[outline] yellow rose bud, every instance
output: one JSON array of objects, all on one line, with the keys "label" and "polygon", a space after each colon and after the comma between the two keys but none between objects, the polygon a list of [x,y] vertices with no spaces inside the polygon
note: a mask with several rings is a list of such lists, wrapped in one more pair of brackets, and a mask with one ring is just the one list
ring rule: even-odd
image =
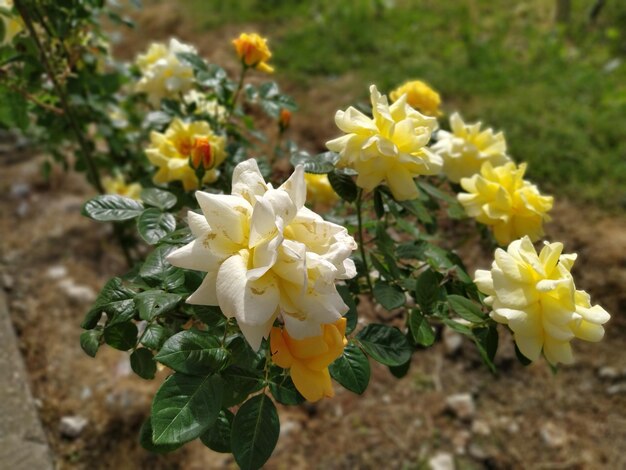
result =
[{"label": "yellow rose bud", "polygon": [[406,95],[406,103],[424,114],[431,116],[438,116],[442,114],[439,109],[441,102],[440,95],[426,83],[419,80],[406,82],[402,85],[391,92],[389,96],[392,102],[397,101],[402,95]]},{"label": "yellow rose bud", "polygon": [[497,248],[491,270],[476,270],[475,281],[480,291],[488,295],[484,302],[493,308],[491,316],[495,321],[508,325],[513,332],[515,341],[521,353],[532,362],[542,353],[551,364],[574,362],[570,343],[573,337],[592,342],[600,341],[604,334],[603,326],[611,317],[601,306],[591,306],[589,295],[585,291],[577,290],[570,272],[577,254],[562,254],[563,244],[546,242],[538,255],[529,237],[511,242],[506,251]]},{"label": "yellow rose bud", "polygon": [[273,327],[270,336],[270,345],[273,362],[280,367],[290,369],[291,377],[297,390],[309,401],[314,402],[326,397],[333,397],[334,393],[331,382],[328,366],[343,354],[344,347],[348,343],[345,335],[346,319],[342,318],[333,324],[322,324],[322,335],[300,339],[293,339],[285,329]]},{"label": "yellow rose bud", "polygon": [[520,237],[527,236],[533,241],[540,239],[544,234],[542,222],[551,220],[547,213],[553,207],[553,196],[543,196],[536,186],[523,178],[527,166],[524,162],[518,167],[512,162],[495,168],[487,161],[482,167],[480,173],[468,178],[462,178],[460,182],[463,189],[468,192],[458,194],[458,199],[470,217],[474,217],[479,222],[492,227],[494,236],[499,244],[503,246]]},{"label": "yellow rose bud", "polygon": [[209,170],[213,168],[215,162],[212,151],[211,143],[207,137],[196,137],[193,144],[191,152],[191,157],[194,169],[203,166],[205,170]]},{"label": "yellow rose bud", "polygon": [[223,162],[226,156],[225,147],[226,141],[224,137],[214,133],[210,125],[204,121],[198,121],[186,123],[177,118],[172,121],[165,133],[152,132],[150,136],[151,144],[146,150],[146,154],[150,162],[159,168],[153,179],[156,184],[160,184],[178,180],[182,182],[183,186],[186,192],[198,188],[198,179],[193,168],[189,164],[189,158],[193,157],[192,152],[195,146],[200,146],[196,149],[198,165],[203,164],[208,156],[206,145],[210,146],[211,169],[206,172],[203,177],[203,183],[211,183],[217,179],[218,173],[215,168]]},{"label": "yellow rose bud", "polygon": [[238,38],[232,41],[236,49],[237,54],[244,64],[249,67],[253,67],[261,71],[268,73],[272,73],[274,69],[266,63],[270,59],[272,55],[267,44],[267,39],[264,38],[254,33],[248,34],[243,32]]}]

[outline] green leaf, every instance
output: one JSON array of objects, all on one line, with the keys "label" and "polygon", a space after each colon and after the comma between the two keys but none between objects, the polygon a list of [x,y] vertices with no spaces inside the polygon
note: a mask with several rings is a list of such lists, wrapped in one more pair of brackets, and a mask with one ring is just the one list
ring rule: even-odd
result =
[{"label": "green leaf", "polygon": [[135,303],[138,310],[140,318],[143,320],[150,321],[156,317],[172,311],[179,304],[182,299],[180,295],[177,294],[167,293],[161,290],[149,290],[141,293],[135,296]]},{"label": "green leaf", "polygon": [[167,255],[176,248],[169,246],[160,246],[150,253],[141,267],[139,273],[142,278],[152,285],[156,284],[167,290],[171,290],[184,284],[185,280],[184,271],[171,265],[166,259]]},{"label": "green leaf", "polygon": [[193,329],[179,332],[167,340],[157,355],[155,359],[165,365],[178,372],[193,375],[204,375],[217,372],[226,365],[229,355],[228,351],[223,347],[219,339],[207,332]]},{"label": "green leaf", "polygon": [[330,365],[329,370],[332,378],[334,379],[345,388],[357,394],[362,394],[366,389],[369,383],[370,377],[370,365],[368,359],[358,346],[350,342],[345,348],[342,356],[337,359]]},{"label": "green leaf", "polygon": [[107,313],[111,323],[115,323],[117,318],[125,322],[134,316],[135,306],[134,300],[135,292],[123,286],[122,280],[116,277],[109,280],[105,285],[99,294],[94,304],[86,315],[81,327],[87,329],[91,329],[95,327],[100,319],[103,312]]},{"label": "green leaf", "polygon": [[275,406],[270,398],[264,393],[253,397],[246,401],[238,411],[232,424],[231,441],[231,448],[235,459],[241,470],[255,470],[261,468],[271,455],[276,445],[280,430],[279,418]]},{"label": "green leaf", "polygon": [[221,373],[225,384],[223,407],[231,407],[239,404],[247,398],[251,394],[263,388],[263,377],[255,370],[250,370],[235,366],[230,366]]},{"label": "green leaf", "polygon": [[440,288],[440,276],[430,269],[425,271],[417,278],[415,292],[415,299],[422,309],[427,314],[431,314],[433,306],[438,300],[442,300],[443,294]]},{"label": "green leaf", "polygon": [[100,345],[100,341],[102,337],[103,333],[102,329],[98,328],[96,329],[88,330],[83,332],[80,336],[80,345],[84,352],[90,356],[95,357]]},{"label": "green leaf", "polygon": [[171,208],[175,206],[177,202],[177,197],[171,192],[156,188],[144,188],[141,192],[140,196],[143,202],[151,206],[155,207],[164,211]]},{"label": "green leaf", "polygon": [[383,218],[385,214],[385,209],[383,200],[382,195],[382,193],[379,188],[376,188],[374,192],[374,206],[376,217],[379,219]]},{"label": "green leaf", "polygon": [[415,341],[419,344],[426,347],[430,346],[434,343],[435,337],[433,330],[425,316],[417,309],[413,309],[410,313],[409,320],[409,329]]},{"label": "green leaf", "polygon": [[486,327],[479,327],[472,330],[474,336],[474,340],[477,346],[482,359],[492,372],[495,373],[496,369],[493,362],[498,346],[498,332],[495,324],[492,324]]},{"label": "green leaf", "polygon": [[158,445],[169,444],[179,444],[188,442],[198,437],[213,425],[216,420],[222,405],[223,383],[222,379],[217,375],[199,376],[191,376],[179,373],[175,373],[164,382],[155,395],[151,410],[153,433],[153,442]]},{"label": "green leaf", "polygon": [[531,364],[533,362],[521,353],[516,343],[514,343],[515,349],[515,353],[518,360],[523,366],[527,366]]},{"label": "green leaf", "polygon": [[393,376],[397,378],[401,378],[405,377],[409,370],[411,365],[411,360],[410,360],[406,362],[406,363],[399,366],[388,366],[390,372]]},{"label": "green leaf", "polygon": [[154,324],[149,325],[143,335],[141,342],[144,346],[154,350],[159,350],[167,339],[172,335],[172,332],[167,328],[157,323],[152,323]]},{"label": "green leaf", "polygon": [[412,352],[412,349],[405,336],[396,328],[378,324],[369,324],[356,336],[361,346],[368,355],[377,361],[388,366],[398,366],[403,364],[409,360]]},{"label": "green leaf", "polygon": [[291,377],[288,375],[281,374],[276,376],[270,384],[270,391],[272,395],[276,400],[278,402],[284,405],[298,405],[306,401],[306,400],[296,388]]},{"label": "green leaf", "polygon": [[305,173],[322,174],[326,174],[332,172],[335,168],[335,164],[338,159],[338,154],[331,152],[326,152],[311,156],[308,152],[299,151],[292,154],[290,160],[293,166],[303,165]]},{"label": "green leaf", "polygon": [[153,431],[150,416],[143,424],[140,430],[139,440],[142,447],[150,452],[159,454],[164,453],[168,453],[173,451],[181,447],[183,443],[177,444],[161,445],[157,445],[153,443]]},{"label": "green leaf", "polygon": [[390,310],[401,307],[405,304],[406,299],[403,291],[398,287],[379,281],[378,280],[373,289],[373,294],[376,301],[382,305],[385,309]]},{"label": "green leaf", "polygon": [[343,315],[347,319],[346,328],[346,335],[350,334],[356,328],[358,320],[358,315],[356,303],[354,297],[347,286],[343,285],[337,285],[337,290],[341,297],[343,301],[348,307],[348,311]]},{"label": "green leaf", "polygon": [[230,441],[232,424],[234,419],[234,414],[227,409],[222,409],[219,414],[217,419],[213,426],[212,426],[200,436],[202,443],[209,448],[214,451],[222,453],[230,453],[231,451]]},{"label": "green leaf", "polygon": [[114,348],[124,351],[126,351],[136,346],[138,331],[136,325],[130,321],[108,325],[104,329],[104,339],[107,344]]},{"label": "green leaf", "polygon": [[462,318],[473,323],[482,323],[488,318],[474,302],[462,296],[456,295],[448,295],[447,300],[452,310]]},{"label": "green leaf", "polygon": [[348,202],[353,202],[357,199],[358,189],[352,177],[344,173],[340,173],[336,171],[328,172],[328,179],[335,192],[343,199]]},{"label": "green leaf", "polygon": [[180,52],[175,54],[181,61],[186,63],[191,66],[194,70],[208,72],[208,67],[205,61],[201,57],[194,53],[186,52]]},{"label": "green leaf", "polygon": [[119,221],[128,220],[139,216],[144,209],[143,204],[140,202],[130,198],[117,195],[100,195],[91,199],[85,203],[82,209],[82,214],[92,219],[99,221]]},{"label": "green leaf", "polygon": [[160,241],[163,237],[172,232],[176,229],[176,221],[173,215],[167,212],[163,212],[156,208],[150,208],[143,211],[137,220],[137,226],[138,232],[144,241],[145,241],[149,244],[153,245]]},{"label": "green leaf", "polygon": [[153,379],[155,377],[156,369],[156,363],[150,350],[145,348],[141,348],[134,350],[130,357],[130,362],[132,370],[138,375],[143,378],[149,380]]}]

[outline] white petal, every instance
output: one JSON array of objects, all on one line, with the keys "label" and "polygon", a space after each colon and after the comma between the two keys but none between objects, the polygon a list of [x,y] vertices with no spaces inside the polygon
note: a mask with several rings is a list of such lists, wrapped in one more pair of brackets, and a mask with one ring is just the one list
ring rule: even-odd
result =
[{"label": "white petal", "polygon": [[182,268],[200,271],[215,271],[220,263],[227,257],[220,254],[210,249],[203,243],[203,239],[197,239],[183,246],[168,254],[166,260],[174,266]]},{"label": "white petal", "polygon": [[212,194],[200,191],[196,191],[196,197],[204,215],[211,227],[212,231],[225,236],[233,242],[238,244],[243,242],[244,236],[244,221],[248,218],[252,208],[244,198],[237,196]]},{"label": "white petal", "polygon": [[256,200],[255,196],[262,196],[268,189],[267,185],[259,170],[258,165],[255,159],[249,159],[242,162],[236,166],[233,172],[232,183],[232,195],[236,194],[245,198],[251,205],[255,204]]},{"label": "white petal", "polygon": [[279,189],[286,191],[295,205],[297,210],[303,207],[306,199],[306,183],[304,177],[304,165],[297,165],[293,173],[283,185],[281,185]]},{"label": "white petal", "polygon": [[250,229],[248,245],[249,248],[253,248],[259,244],[266,242],[270,239],[278,234],[279,230],[276,223],[276,217],[272,206],[269,201],[264,198],[259,198],[255,206],[254,207],[250,221]]},{"label": "white petal", "polygon": [[271,328],[277,315],[273,315],[266,323],[259,325],[251,325],[246,323],[238,322],[239,327],[246,340],[254,351],[258,351],[261,345],[263,338],[268,338]]},{"label": "white petal", "polygon": [[204,216],[193,211],[189,211],[187,217],[188,224],[190,228],[192,234],[196,237],[200,237],[207,233],[210,229],[208,222]]},{"label": "white petal", "polygon": [[216,290],[217,271],[207,272],[207,273],[201,284],[196,291],[187,298],[186,303],[197,305],[210,305],[214,306],[218,305],[218,300]]}]

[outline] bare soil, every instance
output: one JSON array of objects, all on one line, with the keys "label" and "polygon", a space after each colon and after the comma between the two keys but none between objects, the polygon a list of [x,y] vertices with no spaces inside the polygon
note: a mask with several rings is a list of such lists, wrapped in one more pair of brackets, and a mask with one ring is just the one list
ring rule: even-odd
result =
[{"label": "bare soil", "polygon": [[[266,468],[422,468],[438,451],[453,454],[459,468],[626,469],[626,290],[626,217],[609,215],[562,200],[553,211],[554,222],[547,227],[549,239],[564,241],[567,251],[580,254],[575,273],[578,287],[589,291],[594,302],[602,304],[614,316],[606,326],[606,339],[599,344],[575,343],[577,363],[554,374],[543,361],[525,368],[516,361],[510,338],[503,328],[497,358],[500,374],[495,378],[482,365],[473,345],[466,340],[458,352],[449,356],[441,342],[415,355],[408,376],[399,380],[374,363],[371,387],[360,397],[336,386],[337,397],[315,404],[280,409],[282,429],[279,443]],[[237,467],[230,456],[215,453],[196,442],[168,456],[153,456],[139,446],[137,436],[142,421],[149,412],[151,397],[167,372],[162,370],[155,381],[145,381],[130,373],[127,354],[103,346],[95,360],[85,355],[79,347],[80,323],[93,295],[111,276],[125,272],[123,257],[112,240],[111,228],[86,219],[79,214],[81,203],[93,193],[76,174],[56,172],[46,184],[39,173],[39,157],[8,142],[0,142],[0,278],[7,293],[10,311],[30,376],[30,384],[59,469],[197,469]],[[335,133],[332,121],[334,110],[345,105],[349,95],[350,77],[331,83],[321,83],[308,91],[285,83],[302,105],[302,112],[294,117],[293,137],[314,149]],[[184,40],[194,36],[179,15],[151,8],[140,18],[139,27],[149,25],[150,39],[176,34]],[[234,64],[227,43],[239,28],[192,38],[202,52],[218,63]],[[446,397],[456,393],[471,393],[477,407],[473,417],[463,420],[446,410]],[[489,266],[491,256],[473,239],[460,250],[470,269]],[[63,438],[59,431],[59,420],[66,415],[82,415],[90,421],[77,439]],[[148,39],[145,28],[130,42],[136,51],[144,47]],[[362,314],[372,315],[371,306],[364,302]]]}]

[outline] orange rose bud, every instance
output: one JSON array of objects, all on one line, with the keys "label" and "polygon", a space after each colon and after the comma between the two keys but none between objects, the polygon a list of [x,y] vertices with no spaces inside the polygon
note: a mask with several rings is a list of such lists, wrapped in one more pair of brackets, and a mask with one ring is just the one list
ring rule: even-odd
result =
[{"label": "orange rose bud", "polygon": [[280,128],[284,131],[285,130],[289,127],[291,119],[291,115],[292,115],[290,111],[284,108],[280,110],[279,123]]},{"label": "orange rose bud", "polygon": [[193,144],[191,152],[191,157],[194,168],[199,168],[201,164],[206,170],[212,169],[215,162],[213,157],[212,148],[208,138],[206,137],[196,137]]}]

